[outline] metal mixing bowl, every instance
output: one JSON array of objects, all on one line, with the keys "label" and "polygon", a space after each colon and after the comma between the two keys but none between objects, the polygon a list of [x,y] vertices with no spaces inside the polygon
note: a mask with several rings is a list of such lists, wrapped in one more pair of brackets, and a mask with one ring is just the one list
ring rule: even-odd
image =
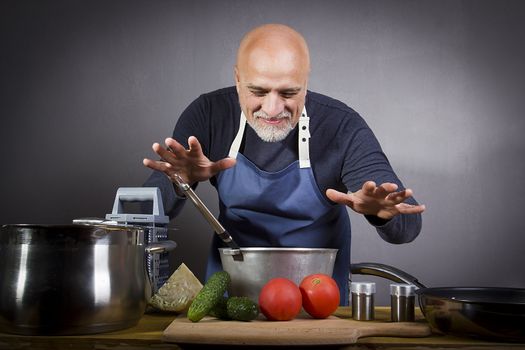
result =
[{"label": "metal mixing bowl", "polygon": [[240,248],[243,256],[242,262],[233,258],[233,250],[229,248],[219,248],[220,256],[223,269],[231,275],[231,286],[228,294],[235,296],[247,296],[257,303],[260,291],[265,284],[272,278],[281,277],[287,278],[299,285],[304,277],[316,273],[322,273],[332,276],[334,265],[338,249],[318,248],[285,248],[263,247]]}]

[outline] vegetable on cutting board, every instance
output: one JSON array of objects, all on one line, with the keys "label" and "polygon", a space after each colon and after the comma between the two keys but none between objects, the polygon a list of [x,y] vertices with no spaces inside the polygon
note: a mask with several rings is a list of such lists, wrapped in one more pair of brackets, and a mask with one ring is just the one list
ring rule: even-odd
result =
[{"label": "vegetable on cutting board", "polygon": [[149,304],[158,310],[165,311],[182,313],[186,311],[199,291],[204,287],[188,267],[183,262],[180,265],[165,283],[159,289],[155,295],[150,299]]},{"label": "vegetable on cutting board", "polygon": [[229,286],[231,280],[229,274],[225,271],[218,271],[213,274],[196,296],[190,306],[187,315],[189,320],[193,322],[198,322],[212,310],[215,305],[217,305],[222,298]]},{"label": "vegetable on cutting board", "polygon": [[287,321],[295,318],[300,311],[302,306],[302,298],[301,293],[297,285],[289,279],[283,278],[273,278],[264,285],[259,295],[259,306],[261,311],[269,321]]},{"label": "vegetable on cutting board", "polygon": [[300,284],[299,288],[302,295],[302,306],[307,313],[314,318],[325,318],[329,316],[338,308],[340,300],[340,294],[338,286],[335,280],[331,277],[325,274],[312,274],[304,278]]},{"label": "vegetable on cutting board", "polygon": [[259,309],[257,303],[246,297],[239,297],[235,296],[229,297],[225,297],[224,295],[230,283],[230,277],[228,273],[223,270],[212,275],[192,303],[188,312],[188,318],[193,322],[199,322],[204,316],[209,315],[225,320],[251,321],[259,316]]},{"label": "vegetable on cutting board", "polygon": [[245,321],[250,321],[255,319],[259,314],[259,309],[257,303],[256,303],[247,297],[238,297],[232,296],[227,301],[227,314],[230,318],[234,320]]}]

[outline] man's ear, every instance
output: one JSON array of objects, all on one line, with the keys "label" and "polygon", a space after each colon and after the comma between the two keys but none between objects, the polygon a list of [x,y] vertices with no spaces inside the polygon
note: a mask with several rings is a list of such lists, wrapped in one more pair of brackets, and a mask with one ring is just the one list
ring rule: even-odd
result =
[{"label": "man's ear", "polygon": [[239,93],[240,85],[240,80],[238,67],[235,64],[234,69],[234,78],[237,91],[237,93]]}]

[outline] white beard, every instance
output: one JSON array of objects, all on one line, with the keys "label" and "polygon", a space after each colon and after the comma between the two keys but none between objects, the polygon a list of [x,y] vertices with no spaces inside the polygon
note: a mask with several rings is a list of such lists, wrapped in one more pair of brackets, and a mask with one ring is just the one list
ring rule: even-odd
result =
[{"label": "white beard", "polygon": [[284,120],[280,124],[276,125],[272,125],[260,120],[261,119],[271,119],[266,113],[261,110],[258,111],[253,113],[253,120],[247,120],[248,124],[254,129],[257,134],[263,141],[268,142],[278,142],[284,140],[289,133],[293,130],[293,127],[291,117],[291,113],[287,111],[284,111],[274,118],[279,118]]}]

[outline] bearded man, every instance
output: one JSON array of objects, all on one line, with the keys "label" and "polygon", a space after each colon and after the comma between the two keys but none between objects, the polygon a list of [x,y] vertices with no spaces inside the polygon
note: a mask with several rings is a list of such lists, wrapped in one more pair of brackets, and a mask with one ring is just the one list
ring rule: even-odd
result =
[{"label": "bearded man", "polygon": [[[144,159],[144,165],[155,170],[143,186],[160,187],[168,216],[174,218],[186,201],[172,182],[175,173],[194,188],[201,181],[209,181],[217,189],[220,209],[219,220],[241,247],[309,247],[338,249],[333,276],[340,288],[342,305],[348,305],[348,277],[350,270],[351,230],[347,207],[364,216],[384,240],[398,244],[412,241],[421,231],[421,213],[426,208],[416,202],[410,189],[405,188],[393,170],[373,133],[361,116],[345,104],[329,97],[307,90],[310,62],[308,46],[302,35],[286,25],[268,24],[253,29],[245,35],[240,44],[234,69],[235,86],[203,94],[187,107],[178,120],[171,138],[165,139],[165,148],[156,142],[152,147],[161,160]],[[223,244],[215,234],[208,259],[206,277],[222,269],[218,249]]]}]

